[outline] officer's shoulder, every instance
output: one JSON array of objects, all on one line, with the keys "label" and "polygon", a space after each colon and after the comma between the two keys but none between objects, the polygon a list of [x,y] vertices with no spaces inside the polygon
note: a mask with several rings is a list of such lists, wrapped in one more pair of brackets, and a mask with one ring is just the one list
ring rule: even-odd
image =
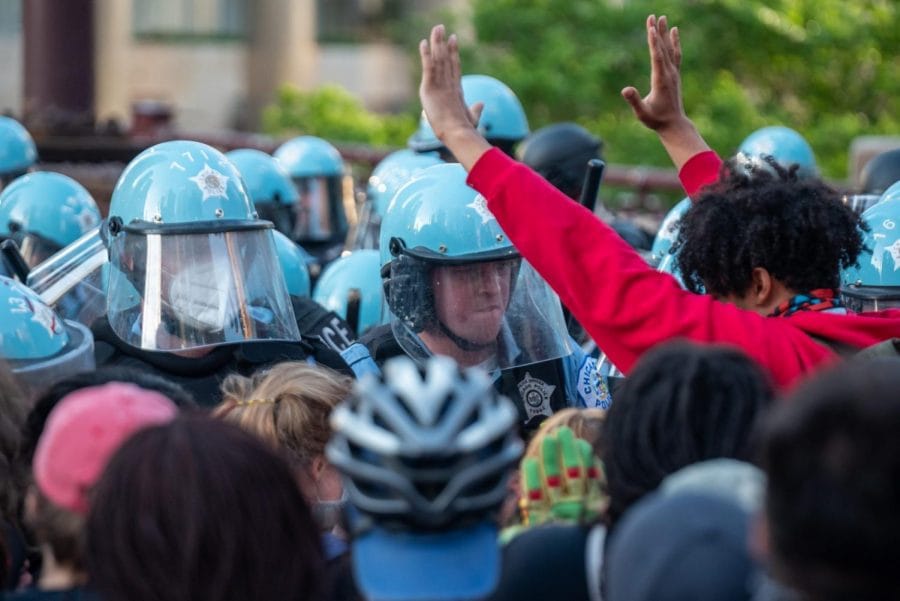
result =
[{"label": "officer's shoulder", "polygon": [[376,363],[380,365],[385,361],[391,358],[405,354],[395,337],[392,330],[391,324],[383,324],[370,329],[360,337],[359,342],[366,346]]},{"label": "officer's shoulder", "polygon": [[276,341],[270,340],[242,342],[234,354],[236,363],[260,367],[286,361],[308,361],[331,368],[346,375],[353,375],[352,371],[340,354],[317,338],[305,338],[300,341]]}]

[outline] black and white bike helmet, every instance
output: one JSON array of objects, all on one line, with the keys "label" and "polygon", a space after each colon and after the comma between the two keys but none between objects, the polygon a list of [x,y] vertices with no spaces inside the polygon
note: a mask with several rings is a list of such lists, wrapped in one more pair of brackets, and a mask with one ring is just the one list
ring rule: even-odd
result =
[{"label": "black and white bike helmet", "polygon": [[431,531],[449,528],[484,519],[497,510],[505,498],[510,469],[520,457],[523,446],[516,433],[517,413],[512,402],[497,392],[487,374],[478,368],[461,370],[452,358],[434,356],[420,366],[404,355],[386,362],[381,376],[368,374],[355,383],[353,396],[333,411],[331,421],[334,434],[327,448],[327,457],[342,473],[351,504],[362,514],[382,526]]}]

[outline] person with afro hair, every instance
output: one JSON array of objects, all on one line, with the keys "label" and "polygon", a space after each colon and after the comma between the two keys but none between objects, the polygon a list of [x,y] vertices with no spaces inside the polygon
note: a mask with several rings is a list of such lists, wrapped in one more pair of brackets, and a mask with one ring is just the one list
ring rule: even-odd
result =
[{"label": "person with afro hair", "polygon": [[[626,376],[644,354],[662,342],[681,337],[699,343],[721,343],[739,348],[762,366],[779,390],[791,389],[799,380],[846,355],[900,335],[900,309],[854,315],[841,306],[836,290],[840,268],[856,263],[863,242],[859,219],[841,206],[839,196],[819,181],[796,182],[790,172],[758,173],[733,169],[697,206],[697,214],[688,217],[681,250],[694,290],[703,287],[714,294],[695,294],[685,290],[669,274],[657,273],[608,227],[528,168],[491,147],[474,126],[476,114],[465,105],[460,89],[459,42],[439,25],[419,44],[423,73],[420,91],[423,107],[434,131],[469,173],[467,183],[486,199],[488,209],[521,254],[552,287],[597,344]],[[643,99],[633,86],[621,91],[639,119],[658,134],[677,167],[686,190],[694,199],[702,187],[718,181],[723,161],[711,151],[683,111],[680,90],[681,51],[677,29],[669,30],[664,17],[649,16],[646,25],[652,65],[652,89]]]},{"label": "person with afro hair", "polygon": [[[757,297],[752,294],[765,285],[777,285],[787,290],[808,292],[809,302],[822,301],[807,308],[819,310],[839,308],[839,302],[832,294],[840,286],[839,271],[853,265],[863,248],[863,223],[854,211],[843,204],[837,192],[818,179],[797,177],[796,166],[787,171],[771,157],[766,157],[767,169],[745,172],[734,160],[724,165],[719,181],[704,188],[693,205],[681,219],[678,234],[672,248],[686,288],[696,293],[706,293],[753,311]],[[798,310],[796,299],[766,309],[766,313],[777,315]]]}]

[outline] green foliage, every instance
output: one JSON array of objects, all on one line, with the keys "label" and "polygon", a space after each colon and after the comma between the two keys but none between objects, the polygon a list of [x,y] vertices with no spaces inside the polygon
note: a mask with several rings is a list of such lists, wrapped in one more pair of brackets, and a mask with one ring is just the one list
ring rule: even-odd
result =
[{"label": "green foliage", "polygon": [[649,64],[644,21],[649,13],[666,14],[682,33],[685,108],[710,144],[723,154],[731,153],[750,132],[765,125],[782,124],[798,130],[811,142],[823,171],[828,177],[846,178],[848,145],[856,135],[900,133],[900,35],[900,7],[893,0],[565,0],[472,0],[473,20],[479,43],[465,50],[464,71],[488,73],[502,79],[516,91],[525,105],[533,129],[555,121],[575,120],[604,138],[612,163],[671,165],[654,135],[637,124],[619,92],[625,86],[634,84],[642,94],[649,90]]},{"label": "green foliage", "polygon": [[340,86],[326,85],[310,92],[304,92],[290,85],[280,87],[276,102],[264,109],[263,116],[263,128],[266,133],[281,136],[303,134],[318,136],[333,142],[360,143],[376,146],[404,146],[407,139],[417,127],[417,117],[411,114],[381,115],[367,111],[359,100]]}]

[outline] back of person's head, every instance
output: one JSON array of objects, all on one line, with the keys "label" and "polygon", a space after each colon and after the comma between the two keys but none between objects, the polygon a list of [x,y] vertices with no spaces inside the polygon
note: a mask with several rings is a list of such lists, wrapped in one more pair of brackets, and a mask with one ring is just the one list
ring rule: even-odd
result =
[{"label": "back of person's head", "polygon": [[213,412],[213,416],[222,418],[256,434],[275,447],[289,452],[293,459],[305,461],[323,453],[331,432],[328,420],[331,410],[350,394],[352,379],[324,367],[300,362],[286,362],[247,377],[232,374],[222,383],[223,401]]},{"label": "back of person's head", "polygon": [[91,490],[114,452],[129,437],[141,429],[167,421],[174,417],[176,409],[169,399],[158,393],[145,390],[131,384],[110,383],[103,386],[83,388],[64,397],[51,413],[35,452],[33,467],[34,486],[30,490],[26,504],[25,519],[39,543],[52,553],[55,563],[78,573],[83,570],[82,536],[85,516],[89,507]]},{"label": "back of person's head", "polygon": [[95,489],[87,527],[87,559],[93,585],[105,601],[223,601],[312,599],[317,591],[323,566],[317,527],[286,463],[255,437],[230,424],[199,417],[181,417],[167,424],[140,432],[119,449]]},{"label": "back of person's head", "polygon": [[332,409],[350,394],[352,380],[329,369],[300,362],[285,362],[249,377],[231,375],[222,383],[223,401],[213,412],[213,416],[235,424],[263,439],[284,456],[293,466],[306,467],[316,458],[324,455],[325,447],[331,434],[329,419]]},{"label": "back of person's head", "polygon": [[19,386],[12,372],[4,361],[0,360],[0,588],[13,588],[18,582],[18,576],[24,564],[24,547],[20,529],[20,510],[28,477],[28,470],[19,459],[22,443],[21,431],[26,415],[26,396]]},{"label": "back of person's head", "polygon": [[773,398],[773,390],[761,369],[750,359],[739,351],[723,347],[674,342],[655,349],[642,358],[622,386],[605,420],[602,453],[610,498],[609,517],[613,522],[633,503],[656,488],[666,476],[690,464],[716,458],[748,459],[751,455],[750,440],[755,421]]},{"label": "back of person's head", "polygon": [[763,466],[768,476],[766,503],[770,555],[778,578],[815,601],[900,599],[900,579],[896,576],[900,558],[900,445],[900,360],[884,358],[867,362],[851,362],[806,384],[766,420],[762,442]]},{"label": "back of person's head", "polygon": [[28,473],[17,459],[21,451],[22,441],[21,431],[26,415],[26,396],[17,383],[12,373],[6,364],[0,359],[0,517],[7,521],[16,521],[22,494]]},{"label": "back of person's head", "polygon": [[838,289],[841,270],[854,264],[863,247],[863,225],[858,215],[841,201],[841,195],[817,178],[798,179],[795,166],[786,170],[769,157],[765,168],[749,172],[732,163],[724,166],[721,181],[706,188],[682,219],[673,249],[677,252],[677,265],[689,290],[721,296],[743,295],[751,288],[753,269],[763,268],[788,289],[800,293],[821,289]]},{"label": "back of person's head", "polygon": [[756,581],[756,569],[750,556],[747,541],[750,515],[737,504],[721,496],[692,493],[682,493],[669,496],[656,494],[647,497],[626,512],[610,541],[605,559],[607,574],[607,596],[616,601],[737,601],[752,599]]},{"label": "back of person's head", "polygon": [[158,375],[129,367],[117,366],[106,366],[93,371],[82,372],[68,377],[56,383],[36,397],[25,421],[23,432],[22,450],[20,456],[27,469],[30,465],[39,439],[44,430],[49,415],[59,402],[69,394],[85,388],[105,385],[112,382],[131,383],[145,390],[158,392],[170,400],[181,409],[196,407],[196,403],[190,393],[177,384]]},{"label": "back of person's head", "polygon": [[462,369],[451,357],[436,355],[419,364],[404,355],[385,362],[381,375],[367,374],[355,383],[353,394],[333,411],[330,422],[335,432],[327,448],[328,459],[341,471],[352,508],[348,525],[353,537],[353,558],[356,581],[369,598],[395,599],[484,598],[498,583],[500,559],[496,515],[506,495],[511,469],[523,450],[514,429],[518,416],[514,403],[497,392],[489,375],[481,368]]},{"label": "back of person's head", "polygon": [[568,408],[557,412],[543,421],[538,429],[528,443],[523,457],[537,457],[540,452],[541,442],[546,436],[555,432],[561,427],[567,427],[571,429],[576,437],[589,442],[595,450],[603,448],[601,440],[603,425],[606,414],[606,410],[595,408],[580,409]]}]

